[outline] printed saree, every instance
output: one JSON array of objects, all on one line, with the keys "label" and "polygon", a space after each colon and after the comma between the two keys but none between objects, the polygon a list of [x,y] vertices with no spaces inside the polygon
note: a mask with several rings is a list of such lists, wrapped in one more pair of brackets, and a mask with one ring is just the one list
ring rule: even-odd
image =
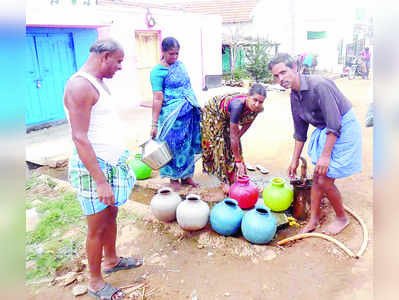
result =
[{"label": "printed saree", "polygon": [[[230,116],[227,107],[232,100],[238,97],[242,97],[245,95],[233,94],[226,95],[213,97],[204,108],[202,114],[202,155],[203,171],[208,174],[216,176],[221,182],[232,184],[234,181],[234,176],[237,170],[234,157],[231,146],[230,139]],[[239,125],[242,126],[247,125],[253,122],[257,115],[255,112],[248,112],[240,115]],[[242,148],[240,143],[240,153],[242,156]]]},{"label": "printed saree", "polygon": [[191,178],[194,174],[194,166],[195,164],[194,155],[201,153],[201,132],[200,128],[201,112],[188,75],[183,64],[179,60],[169,67],[168,73],[165,78],[163,84],[163,94],[164,96],[163,103],[158,121],[158,133],[157,138],[167,142],[173,155],[172,160],[160,170],[160,176],[169,178],[174,180]]}]

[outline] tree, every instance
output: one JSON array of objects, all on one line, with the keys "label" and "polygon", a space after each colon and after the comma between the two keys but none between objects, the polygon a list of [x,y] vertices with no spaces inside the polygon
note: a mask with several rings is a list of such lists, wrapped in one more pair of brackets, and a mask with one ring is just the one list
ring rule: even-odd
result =
[{"label": "tree", "polygon": [[257,38],[257,39],[249,43],[244,47],[244,51],[246,59],[246,71],[250,74],[251,78],[257,82],[270,82],[272,79],[272,75],[268,68],[268,64],[272,57],[271,51],[274,47],[274,44],[264,39]]}]

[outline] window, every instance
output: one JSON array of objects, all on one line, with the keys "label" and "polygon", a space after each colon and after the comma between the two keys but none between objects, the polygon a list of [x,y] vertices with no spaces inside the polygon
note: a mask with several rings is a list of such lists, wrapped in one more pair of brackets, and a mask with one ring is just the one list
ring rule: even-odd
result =
[{"label": "window", "polygon": [[308,31],[307,34],[307,40],[318,39],[322,39],[327,37],[327,35],[326,31]]}]

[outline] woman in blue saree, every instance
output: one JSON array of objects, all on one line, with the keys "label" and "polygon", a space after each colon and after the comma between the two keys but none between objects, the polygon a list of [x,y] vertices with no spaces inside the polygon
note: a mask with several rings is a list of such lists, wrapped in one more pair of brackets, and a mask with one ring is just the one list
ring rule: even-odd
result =
[{"label": "woman in blue saree", "polygon": [[167,37],[162,42],[162,56],[161,63],[154,67],[151,73],[150,77],[153,93],[152,120],[152,125],[151,136],[167,142],[173,155],[172,160],[160,170],[160,176],[169,178],[173,188],[178,189],[181,185],[190,185],[196,187],[197,185],[193,180],[195,160],[193,155],[201,153],[201,133],[200,126],[201,112],[188,75],[183,64],[177,60],[179,54],[180,46],[177,40],[172,37]]}]

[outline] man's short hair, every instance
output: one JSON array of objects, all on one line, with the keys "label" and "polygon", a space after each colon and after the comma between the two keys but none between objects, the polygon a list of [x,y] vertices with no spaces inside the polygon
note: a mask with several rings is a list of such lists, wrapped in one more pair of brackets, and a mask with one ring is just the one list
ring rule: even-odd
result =
[{"label": "man's short hair", "polygon": [[283,63],[288,67],[292,69],[293,69],[295,62],[294,60],[289,54],[285,53],[280,53],[271,59],[271,60],[268,64],[268,69],[271,71],[274,66],[280,63]]},{"label": "man's short hair", "polygon": [[117,50],[123,50],[123,47],[116,41],[110,38],[106,38],[108,39],[101,39],[97,40],[91,45],[90,49],[90,53],[93,53],[100,54],[107,51],[112,53],[116,51]]}]

